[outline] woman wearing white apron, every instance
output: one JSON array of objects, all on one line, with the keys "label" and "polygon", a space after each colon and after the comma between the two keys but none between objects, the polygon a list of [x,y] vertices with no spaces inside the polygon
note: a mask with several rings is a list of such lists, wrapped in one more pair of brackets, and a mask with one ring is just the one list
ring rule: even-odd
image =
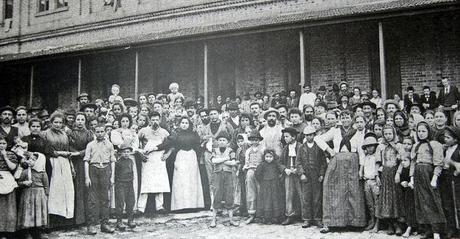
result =
[{"label": "woman wearing white apron", "polygon": [[162,143],[170,134],[164,129],[160,127],[160,113],[154,112],[149,116],[150,120],[150,127],[142,128],[139,132],[139,140],[144,151],[143,152],[148,158],[142,163],[141,184],[140,195],[138,201],[138,210],[143,213],[145,210],[149,194],[154,194],[155,198],[156,211],[164,211],[164,193],[170,192],[169,180],[165,160],[169,154],[165,154],[165,150],[157,151],[153,151],[153,149]]},{"label": "woman wearing white apron", "polygon": [[153,147],[153,150],[162,150],[174,148],[177,152],[174,164],[174,171],[172,184],[171,205],[171,211],[186,209],[204,208],[204,203],[203,192],[197,158],[197,150],[200,145],[200,139],[197,133],[191,130],[193,127],[191,121],[186,117],[182,117],[180,121],[179,127],[176,133],[172,135],[163,143],[157,147]]}]

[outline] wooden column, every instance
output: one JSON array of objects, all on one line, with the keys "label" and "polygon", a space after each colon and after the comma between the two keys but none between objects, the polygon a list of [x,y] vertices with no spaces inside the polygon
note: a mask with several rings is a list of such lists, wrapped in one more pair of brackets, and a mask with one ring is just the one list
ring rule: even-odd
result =
[{"label": "wooden column", "polygon": [[386,99],[387,97],[387,93],[386,84],[387,86],[386,77],[386,73],[385,56],[384,43],[383,26],[382,22],[378,22],[379,44],[379,53],[380,73],[380,81],[381,95],[382,99]]},{"label": "wooden column", "polygon": [[29,107],[32,107],[33,102],[33,98],[34,82],[34,65],[31,65],[30,74],[30,82],[29,99]]},{"label": "wooden column", "polygon": [[299,40],[300,58],[300,76],[301,94],[304,92],[303,86],[304,88],[305,82],[305,51],[304,38],[304,34],[303,30],[300,30],[299,33]]},{"label": "wooden column", "polygon": [[81,93],[81,76],[82,66],[82,62],[80,58],[78,60],[78,71],[77,92],[78,97]]},{"label": "wooden column", "polygon": [[138,72],[139,66],[138,57],[139,59],[138,55],[138,51],[136,51],[135,54],[135,85],[134,89],[135,87],[135,92],[134,96],[135,98],[133,99],[137,100],[138,98],[138,83],[139,77]]},{"label": "wooden column", "polygon": [[204,43],[204,63],[203,61],[204,68],[204,72],[203,70],[204,76],[203,75],[204,85],[204,107],[207,108],[208,106],[208,47],[207,43]]}]

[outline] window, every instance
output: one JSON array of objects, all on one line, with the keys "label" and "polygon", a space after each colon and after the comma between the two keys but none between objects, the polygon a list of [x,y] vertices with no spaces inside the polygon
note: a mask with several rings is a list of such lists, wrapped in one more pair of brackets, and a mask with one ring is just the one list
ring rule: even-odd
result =
[{"label": "window", "polygon": [[58,8],[67,7],[68,5],[68,1],[66,0],[57,0],[56,3],[56,8]]},{"label": "window", "polygon": [[39,4],[38,9],[39,12],[49,11],[50,9],[50,0],[39,0]]},{"label": "window", "polygon": [[4,0],[4,7],[5,5],[4,10],[5,8],[4,17],[6,19],[11,19],[13,16],[13,0]]}]

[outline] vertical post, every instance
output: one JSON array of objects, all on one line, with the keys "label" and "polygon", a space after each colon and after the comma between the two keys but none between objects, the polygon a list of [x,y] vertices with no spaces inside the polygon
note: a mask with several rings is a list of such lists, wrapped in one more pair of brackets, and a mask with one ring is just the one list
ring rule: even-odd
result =
[{"label": "vertical post", "polygon": [[207,43],[204,43],[204,79],[204,105],[206,109],[208,106],[208,48]]},{"label": "vertical post", "polygon": [[300,76],[301,94],[304,92],[303,88],[305,84],[305,50],[304,39],[304,35],[303,30],[300,30],[299,33],[299,37],[300,55]]},{"label": "vertical post", "polygon": [[378,22],[379,40],[379,52],[380,72],[380,77],[381,95],[382,99],[386,99],[387,98],[386,77],[385,58],[384,43],[383,26],[382,22]]},{"label": "vertical post", "polygon": [[139,67],[138,56],[138,51],[136,51],[135,54],[135,88],[134,86],[135,90],[135,98],[133,99],[137,100],[138,96],[138,71]]},{"label": "vertical post", "polygon": [[34,65],[31,65],[30,79],[30,83],[29,100],[29,107],[32,107],[33,101],[33,97],[34,81]]},{"label": "vertical post", "polygon": [[81,75],[82,65],[81,58],[79,58],[78,61],[78,68],[77,89],[77,95],[79,96],[81,93]]}]

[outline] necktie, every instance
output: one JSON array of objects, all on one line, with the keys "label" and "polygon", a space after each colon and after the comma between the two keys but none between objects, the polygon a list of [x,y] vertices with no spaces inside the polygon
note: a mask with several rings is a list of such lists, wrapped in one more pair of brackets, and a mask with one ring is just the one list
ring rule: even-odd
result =
[{"label": "necktie", "polygon": [[445,90],[445,94],[448,94],[448,87],[446,87]]}]

